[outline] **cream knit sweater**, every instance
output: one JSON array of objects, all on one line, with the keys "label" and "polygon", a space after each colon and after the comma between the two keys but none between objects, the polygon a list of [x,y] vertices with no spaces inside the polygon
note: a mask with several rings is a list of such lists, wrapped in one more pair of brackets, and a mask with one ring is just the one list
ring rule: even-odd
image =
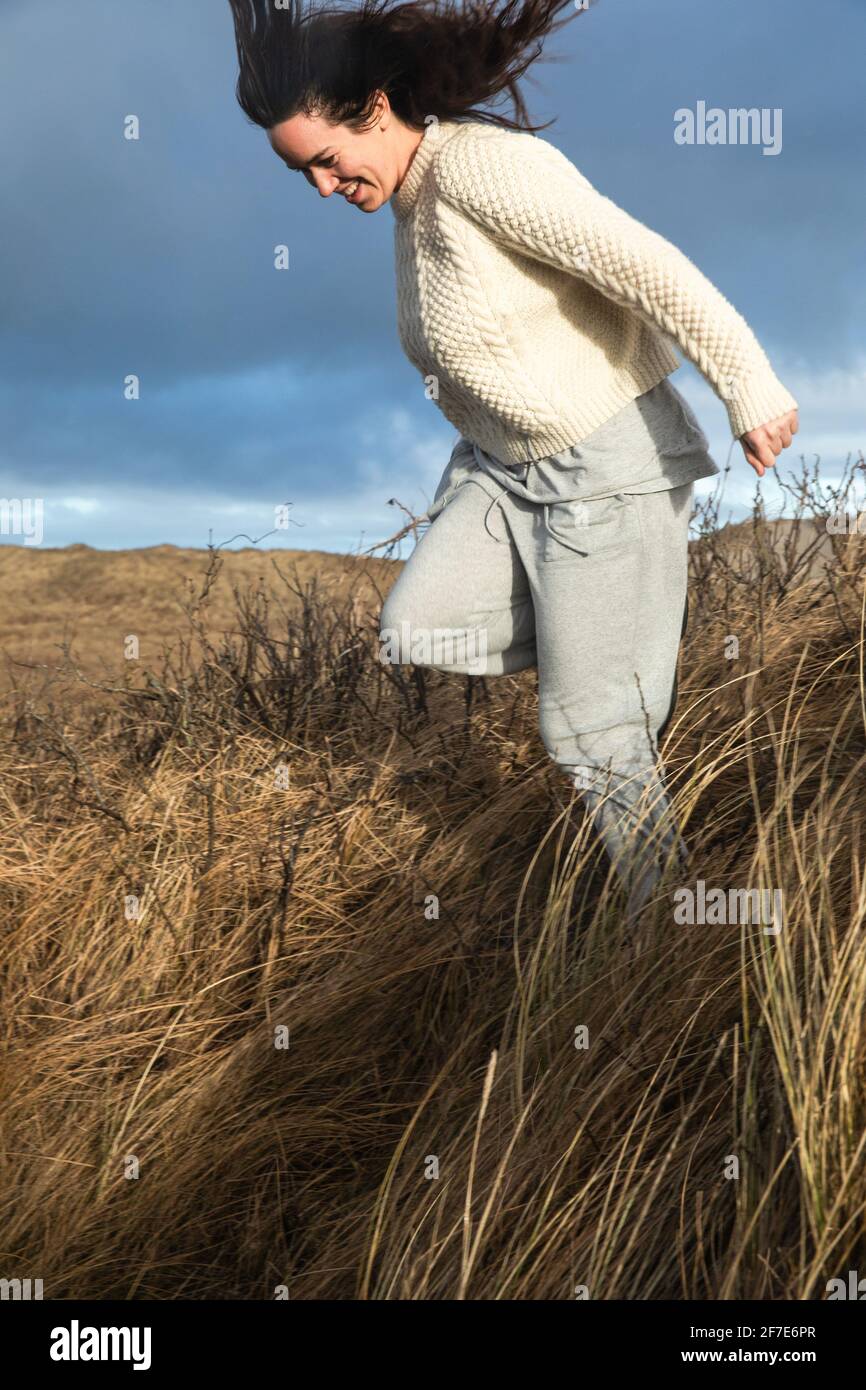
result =
[{"label": "cream knit sweater", "polygon": [[391,204],[394,213],[399,337],[405,353],[428,381],[432,398],[457,430],[503,463],[526,463],[579,443],[623,407],[679,368],[674,341],[725,403],[734,438],[797,407],[797,402],[781,383],[745,320],[682,252],[597,191],[560,150],[539,136],[473,121],[430,122]]}]

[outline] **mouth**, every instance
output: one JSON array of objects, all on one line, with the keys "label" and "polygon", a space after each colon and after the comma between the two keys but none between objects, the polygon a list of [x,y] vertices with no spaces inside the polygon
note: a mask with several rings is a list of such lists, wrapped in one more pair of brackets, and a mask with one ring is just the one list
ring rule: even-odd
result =
[{"label": "mouth", "polygon": [[364,185],[362,180],[358,179],[349,184],[343,194],[348,202],[355,202],[359,196]]}]

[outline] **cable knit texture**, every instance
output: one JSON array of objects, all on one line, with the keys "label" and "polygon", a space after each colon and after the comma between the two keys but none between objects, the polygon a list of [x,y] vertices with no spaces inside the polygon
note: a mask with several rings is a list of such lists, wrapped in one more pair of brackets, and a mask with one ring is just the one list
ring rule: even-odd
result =
[{"label": "cable knit texture", "polygon": [[399,337],[405,353],[425,378],[431,397],[457,430],[503,463],[522,463],[548,456],[579,442],[681,365],[675,345],[693,362],[725,405],[734,438],[796,408],[798,403],[778,379],[746,321],[681,251],[597,191],[560,150],[539,136],[473,121],[430,122],[391,204],[394,215]]}]

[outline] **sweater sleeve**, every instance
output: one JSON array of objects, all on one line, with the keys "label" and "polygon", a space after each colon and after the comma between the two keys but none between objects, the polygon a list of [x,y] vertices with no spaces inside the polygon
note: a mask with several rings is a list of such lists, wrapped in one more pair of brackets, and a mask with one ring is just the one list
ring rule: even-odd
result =
[{"label": "sweater sleeve", "polygon": [[734,438],[798,407],[795,399],[779,380],[749,326],[733,306],[679,249],[598,192],[557,147],[532,134],[487,127],[480,131],[469,129],[443,147],[434,166],[438,195],[503,245],[583,278],[609,299],[633,311],[675,341],[725,404]]}]

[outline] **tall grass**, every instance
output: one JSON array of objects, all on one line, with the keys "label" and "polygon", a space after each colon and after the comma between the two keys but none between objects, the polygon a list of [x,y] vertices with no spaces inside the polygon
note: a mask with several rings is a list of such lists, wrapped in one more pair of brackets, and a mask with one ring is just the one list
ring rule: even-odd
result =
[{"label": "tall grass", "polygon": [[534,672],[492,681],[379,664],[375,607],[286,579],[288,605],[275,607],[261,591],[238,594],[237,634],[215,645],[203,629],[216,552],[188,614],[191,637],[159,667],[101,689],[99,706],[67,708],[47,690],[11,692],[2,742],[3,1094],[1,1275],[43,1278],[46,1297],[165,1299],[349,1298],[379,1299],[807,1299],[825,1297],[826,1280],[866,1266],[866,899],[862,829],[866,735],[863,650],[866,559],[862,537],[827,533],[823,523],[853,482],[828,492],[807,470],[792,490],[799,520],[781,546],[759,503],[746,527],[720,528],[717,499],[699,508],[691,551],[691,617],[681,660],[680,701],[663,749],[669,782],[700,876],[708,886],[779,890],[786,912],[776,935],[756,923],[677,924],[669,881],[633,924],[576,796],[568,806],[538,736]]}]

